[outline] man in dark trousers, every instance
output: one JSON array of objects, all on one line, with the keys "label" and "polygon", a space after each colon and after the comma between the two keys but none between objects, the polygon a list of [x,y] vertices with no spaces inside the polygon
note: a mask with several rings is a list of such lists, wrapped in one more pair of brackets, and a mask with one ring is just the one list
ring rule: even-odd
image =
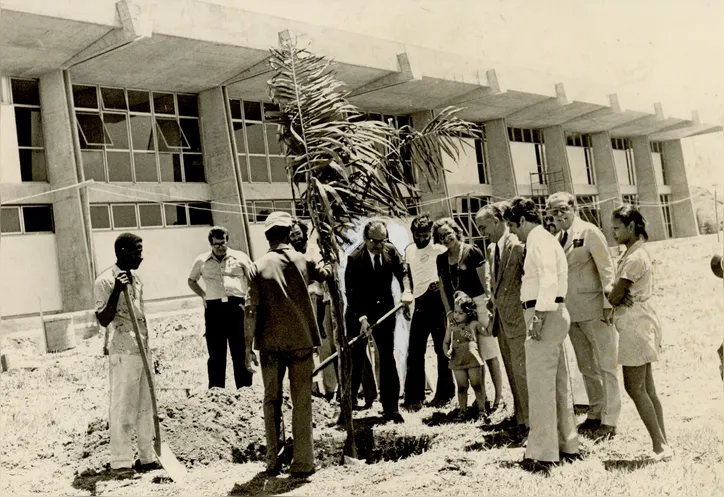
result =
[{"label": "man in dark trousers", "polygon": [[284,447],[284,428],[282,412],[282,382],[287,371],[289,376],[292,410],[293,458],[290,469],[292,477],[307,477],[315,472],[312,425],[312,393],[313,349],[321,344],[317,323],[307,287],[312,280],[321,281],[328,276],[329,270],[319,267],[292,248],[288,240],[293,220],[287,212],[272,212],[265,221],[265,234],[270,246],[269,251],[250,267],[249,292],[246,308],[246,368],[251,371],[253,363],[257,363],[252,346],[259,350],[264,391],[263,407],[267,448],[267,473],[274,476],[280,472]]},{"label": "man in dark trousers", "polygon": [[389,240],[386,226],[382,221],[374,220],[367,223],[363,230],[364,242],[349,255],[345,272],[345,288],[347,300],[346,321],[349,340],[361,333],[367,336],[352,348],[352,381],[351,392],[354,397],[359,390],[364,363],[369,362],[365,353],[367,337],[373,336],[380,360],[380,398],[383,408],[383,416],[385,420],[400,423],[404,422],[398,407],[400,390],[400,382],[394,356],[394,339],[395,319],[391,316],[371,332],[370,326],[395,306],[392,290],[392,277],[397,278],[403,291],[401,298],[402,303],[409,306],[412,302],[409,280],[401,255]]},{"label": "man in dark trousers", "polygon": [[[188,280],[188,287],[203,299],[205,308],[205,336],[209,357],[207,364],[209,387],[225,388],[225,383],[227,352],[227,341],[233,364],[236,388],[252,385],[252,375],[244,366],[245,357],[244,332],[244,307],[247,289],[247,277],[251,261],[246,253],[228,248],[228,229],[216,226],[210,229],[208,238],[211,250],[198,256],[193,263]],[[203,279],[205,289],[199,285],[198,279]]]},{"label": "man in dark trousers", "polygon": [[409,272],[415,303],[410,332],[405,389],[405,400],[403,407],[413,410],[418,410],[425,399],[425,356],[427,349],[428,337],[432,335],[437,361],[437,385],[434,398],[429,404],[434,407],[440,407],[450,401],[455,393],[452,372],[449,368],[449,361],[443,349],[446,321],[444,309],[440,294],[438,273],[436,261],[439,254],[446,252],[446,248],[432,241],[432,221],[428,213],[423,213],[412,219],[411,228],[414,243],[409,245],[405,251],[405,259]]}]

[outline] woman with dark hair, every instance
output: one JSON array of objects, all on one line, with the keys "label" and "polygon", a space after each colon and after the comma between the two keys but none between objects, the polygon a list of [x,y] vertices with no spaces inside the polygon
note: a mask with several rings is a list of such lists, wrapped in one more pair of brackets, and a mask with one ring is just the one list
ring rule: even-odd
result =
[{"label": "woman with dark hair", "polygon": [[614,307],[614,323],[619,335],[619,355],[618,362],[622,365],[624,385],[649,433],[653,443],[653,459],[659,461],[669,461],[674,454],[668,444],[664,424],[662,407],[655,390],[652,363],[657,361],[661,348],[661,327],[656,312],[648,302],[653,292],[653,267],[651,258],[643,244],[648,238],[645,219],[636,207],[626,204],[615,209],[612,214],[613,233],[617,242],[627,247],[618,264],[614,286],[607,299]]},{"label": "woman with dark hair", "polygon": [[454,309],[454,292],[461,291],[471,297],[477,307],[478,319],[486,329],[485,334],[478,336],[478,344],[482,358],[488,366],[495,389],[495,398],[490,408],[492,412],[499,408],[502,398],[502,375],[499,358],[500,353],[497,341],[487,329],[489,319],[484,284],[484,256],[479,247],[462,242],[462,231],[452,218],[443,218],[433,223],[433,240],[447,248],[447,252],[437,256],[437,267],[440,280],[441,295],[448,318]]}]

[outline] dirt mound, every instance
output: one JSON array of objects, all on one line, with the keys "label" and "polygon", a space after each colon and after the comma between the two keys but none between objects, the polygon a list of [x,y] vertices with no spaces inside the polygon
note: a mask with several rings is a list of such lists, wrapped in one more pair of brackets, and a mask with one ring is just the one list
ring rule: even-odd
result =
[{"label": "dirt mound", "polygon": [[[213,389],[190,393],[186,398],[160,399],[159,413],[162,435],[178,459],[188,467],[222,461],[241,463],[263,459],[266,453],[263,414],[263,390],[256,386],[239,391]],[[99,418],[89,423],[86,433],[78,435],[69,445],[72,459],[81,461],[76,473],[93,473],[107,468],[110,456],[108,424],[107,420]],[[313,399],[313,424],[318,431],[334,423],[338,414],[337,408],[323,400]],[[291,404],[289,396],[285,394],[283,406],[287,436],[291,436]]]}]

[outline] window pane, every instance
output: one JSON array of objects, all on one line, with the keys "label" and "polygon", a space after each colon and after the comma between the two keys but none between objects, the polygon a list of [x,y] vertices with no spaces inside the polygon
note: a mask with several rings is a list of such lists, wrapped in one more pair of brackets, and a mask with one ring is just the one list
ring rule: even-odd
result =
[{"label": "window pane", "polygon": [[161,208],[161,204],[139,204],[138,207],[141,227],[158,227],[163,226]]},{"label": "window pane", "polygon": [[91,86],[73,85],[73,92],[74,108],[89,108],[98,109],[98,104],[96,87]]},{"label": "window pane", "polygon": [[33,105],[40,106],[39,87],[38,81],[32,80],[23,80],[11,79],[12,100],[14,104]]},{"label": "window pane", "polygon": [[199,117],[197,95],[185,95],[179,94],[177,96],[179,111],[179,115],[184,116]]},{"label": "window pane", "polygon": [[15,207],[9,207],[0,209],[0,226],[3,233],[20,233],[21,231],[19,212],[19,208]]},{"label": "window pane", "polygon": [[135,112],[151,113],[150,105],[149,92],[146,91],[128,90],[128,98],[129,110]]},{"label": "window pane", "polygon": [[165,204],[164,206],[166,226],[183,226],[187,225],[186,207],[185,204]]},{"label": "window pane", "polygon": [[287,182],[288,180],[286,170],[286,161],[284,157],[271,156],[269,157],[271,176],[271,182]]},{"label": "window pane", "polygon": [[194,152],[201,152],[201,142],[199,128],[199,123],[198,119],[180,119],[181,128],[186,139],[187,139],[189,147],[189,151]]},{"label": "window pane", "polygon": [[275,201],[274,202],[274,209],[275,211],[279,211],[288,212],[289,214],[293,214],[292,209],[292,201],[290,200],[277,200]]},{"label": "window pane", "polygon": [[243,132],[243,124],[240,122],[232,122],[234,137],[236,143],[237,151],[240,154],[245,152],[246,150]]},{"label": "window pane", "polygon": [[248,120],[262,121],[261,107],[259,102],[243,101],[244,115],[244,119]]},{"label": "window pane", "polygon": [[277,112],[280,110],[278,105],[274,103],[269,102],[265,102],[264,104],[263,102],[263,109],[265,113],[268,112]]},{"label": "window pane", "polygon": [[156,164],[156,154],[150,153],[134,153],[135,179],[136,182],[158,182],[158,174]]},{"label": "window pane", "polygon": [[112,147],[113,143],[98,114],[81,113],[77,113],[76,116],[78,127],[83,138],[88,145],[102,145],[106,144]]},{"label": "window pane", "polygon": [[241,172],[242,182],[249,182],[250,180],[248,168],[247,157],[245,154],[238,156],[240,170]]},{"label": "window pane", "polygon": [[246,131],[248,147],[248,152],[252,154],[266,154],[264,143],[263,129],[262,124],[250,123],[246,123]]},{"label": "window pane", "polygon": [[126,122],[127,118],[126,114],[115,114],[103,113],[103,121],[113,143],[109,148],[126,150],[129,149],[129,144],[128,131]]},{"label": "window pane", "polygon": [[174,94],[165,93],[158,93],[154,92],[153,95],[154,111],[158,114],[175,114]]},{"label": "window pane", "polygon": [[127,110],[127,107],[125,93],[123,89],[111,88],[100,88],[101,96],[104,108],[107,109]]},{"label": "window pane", "polygon": [[189,145],[179,125],[178,121],[174,118],[161,118],[157,117],[156,119],[157,129],[160,134],[158,143],[159,145],[159,151],[167,151],[171,149],[188,149]]},{"label": "window pane", "polygon": [[108,181],[113,182],[133,182],[132,176],[130,156],[130,152],[119,152],[107,151],[108,175]]},{"label": "window pane", "polygon": [[273,209],[273,201],[258,201],[254,203],[254,217],[256,222],[264,222]]},{"label": "window pane", "polygon": [[249,156],[251,175],[251,182],[268,182],[270,181],[266,158],[265,156]]},{"label": "window pane", "polygon": [[281,145],[278,141],[277,132],[278,125],[265,125],[267,138],[268,150],[269,155],[282,155]]},{"label": "window pane", "polygon": [[106,178],[102,151],[95,151],[85,150],[81,152],[81,157],[85,179],[88,180],[92,180],[102,182],[107,182]]},{"label": "window pane", "polygon": [[153,139],[152,125],[151,116],[130,115],[131,130],[133,149],[137,151],[145,150],[146,151],[154,151],[155,149]]},{"label": "window pane", "polygon": [[110,229],[110,215],[108,206],[104,205],[90,205],[90,212],[92,229]]},{"label": "window pane", "polygon": [[53,232],[53,224],[52,207],[49,205],[45,205],[41,206],[23,206],[23,213],[24,227],[26,233],[39,232]]},{"label": "window pane", "polygon": [[161,174],[161,182],[182,182],[183,180],[181,169],[181,162],[179,154],[158,154]]},{"label": "window pane", "polygon": [[241,104],[240,100],[234,99],[230,99],[229,102],[231,113],[232,119],[237,119],[241,120],[242,118],[241,108]]},{"label": "window pane", "polygon": [[189,203],[189,225],[213,225],[212,214],[210,210],[210,204],[205,202],[199,202],[195,203]]},{"label": "window pane", "polygon": [[409,116],[398,116],[397,119],[398,126],[400,129],[404,126],[411,126],[411,120]]},{"label": "window pane", "polygon": [[40,110],[16,107],[15,109],[15,115],[18,145],[30,147],[44,147],[42,124]]},{"label": "window pane", "polygon": [[44,150],[19,149],[21,176],[21,181],[29,181],[46,182],[48,181]]},{"label": "window pane", "polygon": [[203,159],[201,154],[183,154],[185,182],[205,182],[205,176],[204,172]]},{"label": "window pane", "polygon": [[135,205],[131,204],[118,204],[111,206],[113,217],[113,226],[115,229],[122,228],[136,228],[138,225],[136,217],[136,212]]}]

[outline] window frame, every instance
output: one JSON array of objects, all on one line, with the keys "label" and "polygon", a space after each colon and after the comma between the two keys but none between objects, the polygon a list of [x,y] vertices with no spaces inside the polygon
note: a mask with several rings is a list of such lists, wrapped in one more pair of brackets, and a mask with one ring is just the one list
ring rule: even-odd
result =
[{"label": "window frame", "polygon": [[[31,78],[24,78],[8,77],[9,89],[9,103],[12,105],[16,127],[16,138],[18,142],[17,146],[21,180],[22,183],[49,183],[47,158],[45,155],[45,131],[42,124],[42,116],[43,114],[39,100],[38,105],[32,104],[15,102],[12,89],[13,81],[17,81],[32,82],[37,84],[39,94],[39,80]],[[38,112],[40,119],[40,131],[43,141],[43,146],[28,146],[19,144],[19,136],[17,136],[17,114],[15,109],[27,109]],[[43,180],[22,180],[22,174],[23,168],[21,154],[22,150],[29,150],[32,158],[33,152],[42,152],[43,156],[43,162],[44,170],[42,175],[46,178]],[[31,161],[31,178],[33,174],[32,159]]]},{"label": "window frame", "polygon": [[[72,87],[91,87],[95,89],[98,108],[74,107],[74,117],[76,121],[76,131],[89,147],[82,150],[98,150],[102,153],[105,182],[119,183],[110,180],[108,152],[127,151],[130,155],[131,183],[148,184],[181,183],[199,183],[199,181],[188,181],[186,173],[186,155],[200,156],[203,170],[203,183],[207,183],[201,124],[198,109],[195,116],[187,112],[181,113],[178,101],[179,95],[199,100],[197,94],[181,92],[158,92],[131,87],[118,87],[106,85],[91,85],[83,83],[74,83]],[[125,116],[126,134],[128,142],[128,149],[117,149],[111,144],[89,144],[77,118],[78,114],[95,114],[100,118],[105,134],[112,142],[111,135],[105,125],[104,114],[119,114]],[[139,181],[136,174],[136,154],[153,155],[156,173],[156,181]],[[153,143],[153,149],[149,151],[147,142],[136,147],[132,125],[133,117],[147,117],[150,122],[150,132],[149,136]],[[158,123],[158,119],[175,121],[184,147],[168,146],[163,131]],[[126,109],[106,108],[102,93],[102,89],[123,90]],[[154,94],[172,94],[175,114],[157,113],[154,104]],[[199,151],[194,150],[185,134],[181,120],[196,120],[199,133]],[[177,154],[180,173],[177,182],[175,173],[168,182],[162,173],[162,155],[172,156],[171,163],[174,164],[173,156]],[[148,99],[148,111],[131,110],[131,100],[128,92],[145,93]]]},{"label": "window frame", "polygon": [[[6,232],[1,232],[1,236],[12,235],[10,236],[21,235],[40,235],[55,234],[55,225],[53,204],[11,204],[0,207],[0,212],[2,209],[11,210],[15,210],[18,212],[18,216],[20,231]],[[27,231],[25,220],[25,208],[39,208],[38,207],[47,208],[50,214],[50,219],[51,231]]]}]

